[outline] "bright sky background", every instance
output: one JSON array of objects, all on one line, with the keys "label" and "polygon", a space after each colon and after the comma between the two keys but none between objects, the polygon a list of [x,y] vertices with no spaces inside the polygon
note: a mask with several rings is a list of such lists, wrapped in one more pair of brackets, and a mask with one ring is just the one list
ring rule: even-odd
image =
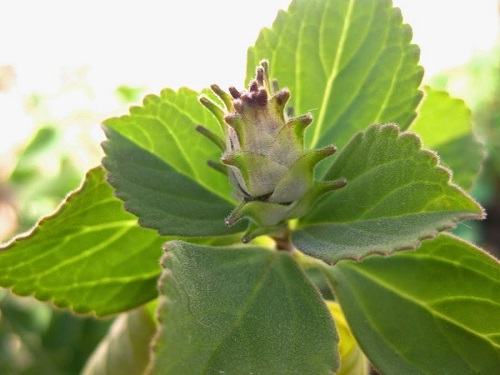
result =
[{"label": "bright sky background", "polygon": [[[63,67],[90,64],[97,83],[126,83],[149,86],[153,89],[186,85],[196,88],[207,86],[215,79],[222,85],[236,84],[244,77],[246,48],[255,41],[259,30],[265,26],[270,26],[278,9],[286,9],[290,0],[188,0],[82,1],[28,0],[0,1],[2,17],[0,24],[0,63],[11,63],[18,67],[19,85],[51,87],[51,74]],[[477,50],[491,49],[498,34],[497,0],[394,0],[395,5],[401,7],[405,21],[411,24],[414,30],[414,41],[422,47],[422,63],[430,73],[465,62]]]},{"label": "bright sky background", "polygon": [[[21,95],[27,95],[35,91],[49,93],[58,89],[63,69],[89,65],[88,82],[96,92],[110,92],[120,84],[147,86],[151,92],[157,92],[164,87],[178,88],[183,85],[198,89],[216,82],[222,87],[242,84],[244,76],[247,46],[253,44],[260,28],[271,25],[278,9],[287,9],[290,0],[143,0],[139,1],[43,0],[0,0],[0,65],[11,64],[16,68],[17,84],[16,90]],[[394,0],[395,5],[401,7],[405,21],[413,25],[414,41],[421,46],[421,63],[426,67],[427,77],[443,69],[463,64],[476,52],[490,49],[495,43],[498,33],[498,0]],[[0,153],[6,145],[7,124],[12,124],[13,107],[8,102],[0,100]],[[21,137],[26,136],[19,125],[9,126],[10,132],[14,131]],[[106,112],[107,101],[101,100],[100,109]]]}]

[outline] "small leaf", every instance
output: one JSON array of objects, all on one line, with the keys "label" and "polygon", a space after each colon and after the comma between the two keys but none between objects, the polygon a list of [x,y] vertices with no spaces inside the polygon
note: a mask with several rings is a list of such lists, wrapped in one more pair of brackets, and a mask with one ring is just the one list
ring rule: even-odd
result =
[{"label": "small leaf", "polygon": [[500,367],[500,264],[478,248],[450,235],[441,235],[434,239],[423,243],[419,250],[396,254],[389,257],[372,256],[360,262],[342,261],[333,267],[333,285],[349,324],[358,342],[373,364],[384,374],[495,374]]},{"label": "small leaf", "polygon": [[163,89],[160,97],[151,95],[146,97],[142,107],[131,107],[130,115],[105,120],[104,127],[108,140],[102,144],[106,155],[102,163],[108,171],[108,181],[116,190],[116,195],[125,202],[125,208],[139,217],[139,223],[143,226],[155,229],[162,235],[199,236],[224,235],[243,231],[243,227],[239,225],[229,228],[224,225],[224,219],[234,208],[234,203],[230,197],[231,188],[227,177],[207,166],[207,161],[220,159],[220,150],[195,130],[195,125],[201,123],[213,132],[220,132],[220,127],[211,115],[198,101],[198,94],[188,89],[182,89],[177,92]]},{"label": "small leaf", "polygon": [[70,195],[55,214],[41,220],[35,229],[30,233],[17,239],[0,249],[0,286],[10,288],[18,295],[32,295],[41,300],[51,300],[57,307],[68,307],[79,313],[94,313],[98,315],[105,315],[127,310],[157,297],[156,281],[160,273],[158,262],[161,252],[161,245],[165,240],[152,231],[137,226],[135,217],[122,209],[122,202],[113,196],[112,189],[105,181],[103,168],[96,168],[89,171],[82,186]]},{"label": "small leaf", "polygon": [[149,363],[150,350],[149,344],[156,330],[156,324],[150,312],[146,311],[145,308],[140,308],[121,315],[115,320],[108,334],[96,349],[86,364],[81,375],[135,375],[144,373]]},{"label": "small leaf", "polygon": [[268,374],[274,375],[295,373],[307,375],[332,374],[338,365],[337,350],[337,337],[331,316],[318,292],[306,277],[292,256],[287,253],[254,246],[220,247],[199,246],[176,241],[166,244],[167,253],[163,261],[165,269],[160,285],[161,292],[159,314],[161,325],[159,336],[155,346],[154,373],[159,374]]},{"label": "small leaf", "polygon": [[468,191],[472,186],[480,170],[481,164],[485,154],[484,145],[477,141],[472,131],[471,113],[462,100],[453,98],[447,93],[443,91],[437,91],[426,86],[424,99],[420,107],[417,119],[411,126],[411,130],[417,133],[422,139],[424,146],[437,151],[440,157],[441,162],[453,170],[453,181]]},{"label": "small leaf", "polygon": [[439,232],[454,226],[457,221],[469,218],[480,219],[483,215],[481,207],[459,188],[450,183],[450,173],[438,165],[437,155],[422,149],[419,139],[415,134],[407,132],[400,133],[397,125],[372,125],[364,132],[358,133],[336,158],[325,178],[330,180],[347,178],[347,186],[328,194],[311,212],[300,221],[299,230],[292,234],[293,243],[303,252],[331,263],[346,258],[360,258],[374,252],[387,254],[398,250],[416,248],[422,239],[436,236]]},{"label": "small leaf", "polygon": [[311,149],[334,143],[341,149],[356,132],[375,122],[396,122],[405,130],[416,116],[415,111],[422,95],[418,90],[424,71],[418,64],[419,48],[411,44],[412,32],[408,25],[403,24],[399,9],[392,7],[392,2],[388,0],[369,1],[349,0],[294,0],[287,11],[279,13],[271,29],[263,29],[254,46],[248,50],[247,67],[247,80],[254,76],[254,68],[261,59],[269,59],[272,68],[271,77],[277,79],[282,86],[289,88],[292,94],[290,104],[297,114],[312,112],[315,120],[306,134],[306,146]]}]

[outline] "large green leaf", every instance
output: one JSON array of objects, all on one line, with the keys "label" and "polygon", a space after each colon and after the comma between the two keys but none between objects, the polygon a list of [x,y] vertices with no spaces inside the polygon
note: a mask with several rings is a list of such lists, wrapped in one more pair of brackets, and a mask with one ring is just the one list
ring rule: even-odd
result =
[{"label": "large green leaf", "polygon": [[112,189],[105,181],[103,168],[96,168],[89,171],[81,188],[70,195],[55,214],[41,220],[36,228],[30,233],[17,239],[0,249],[0,286],[10,288],[18,295],[32,295],[41,300],[50,300],[57,306],[70,308],[79,313],[93,313],[103,315],[124,311],[149,301],[157,296],[156,283],[160,273],[158,263],[161,253],[161,245],[166,239],[160,237],[153,231],[139,227],[134,216],[124,211],[122,207],[122,202],[113,196]]},{"label": "large green leaf", "polygon": [[149,364],[150,356],[150,350],[149,345],[152,338],[156,331],[156,324],[151,313],[142,307],[140,308],[120,315],[114,322],[108,334],[96,349],[83,370],[81,375],[136,375],[143,374]]},{"label": "large green leaf", "polygon": [[433,90],[426,86],[424,100],[419,108],[417,120],[411,125],[411,130],[419,134],[425,146],[437,151],[442,163],[450,167],[453,172],[453,181],[465,189],[471,188],[480,170],[481,162],[485,154],[484,146],[478,142],[472,132],[471,113],[462,100],[453,98],[447,92]]},{"label": "large green leaf", "polygon": [[162,91],[161,96],[146,96],[142,107],[131,107],[130,115],[105,120],[104,127],[108,140],[102,144],[107,156],[103,160],[103,164],[108,171],[108,181],[115,187],[117,196],[125,201],[125,208],[139,217],[139,223],[144,226],[155,229],[162,235],[200,236],[223,235],[237,232],[243,230],[241,225],[229,228],[225,226],[224,219],[235,206],[230,197],[231,188],[227,177],[209,167],[205,162],[220,159],[220,150],[215,147],[204,137],[195,131],[195,124],[201,123],[215,132],[220,132],[220,126],[210,113],[198,101],[196,92],[184,88],[176,92],[167,89]]},{"label": "large green leaf", "polygon": [[396,122],[405,130],[416,115],[415,110],[421,98],[418,88],[423,75],[423,69],[418,65],[419,51],[417,46],[410,44],[412,32],[408,25],[403,24],[399,9],[393,8],[390,0],[367,1],[363,0],[294,0],[287,11],[279,13],[271,29],[262,30],[254,46],[248,50],[247,69],[248,80],[254,75],[254,70],[260,59],[270,59],[271,76],[290,89],[292,94],[291,104],[297,114],[312,112],[316,120],[306,135],[306,145],[310,148],[334,143],[341,148],[358,131],[375,122]]},{"label": "large green leaf", "polygon": [[290,254],[253,246],[221,247],[200,246],[174,241],[166,245],[167,254],[163,262],[165,269],[160,286],[161,291],[159,317],[162,325],[155,352],[154,373],[163,375],[170,374],[273,374],[331,375],[338,366],[337,349],[337,337],[331,316],[323,300]]},{"label": "large green leaf", "polygon": [[335,159],[325,178],[332,179],[347,178],[347,187],[330,193],[313,208],[311,212],[300,221],[299,230],[293,233],[292,240],[299,249],[309,255],[331,262],[347,258],[360,258],[372,252],[388,253],[398,250],[417,247],[422,239],[435,236],[440,231],[453,227],[457,221],[468,218],[481,218],[483,214],[481,207],[456,186],[450,184],[450,173],[439,166],[437,156],[431,152],[421,149],[420,139],[413,133],[399,131],[398,126],[390,125],[373,125],[363,132],[359,132]]},{"label": "large green leaf", "polygon": [[442,235],[432,240],[423,242],[418,250],[396,254],[389,257],[372,256],[360,262],[342,261],[333,267],[333,285],[349,324],[358,342],[374,365],[384,374],[496,374],[500,368],[500,264],[479,249],[450,235]]}]

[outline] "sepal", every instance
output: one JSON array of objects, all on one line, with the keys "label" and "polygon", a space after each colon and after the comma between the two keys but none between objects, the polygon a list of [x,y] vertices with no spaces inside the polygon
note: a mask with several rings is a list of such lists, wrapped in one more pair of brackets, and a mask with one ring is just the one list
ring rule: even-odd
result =
[{"label": "sepal", "polygon": [[336,150],[336,146],[328,146],[319,150],[310,150],[305,152],[279,181],[273,193],[269,198],[269,202],[274,203],[289,203],[300,199],[311,188],[314,183],[313,176],[315,166],[322,160],[329,156],[334,154]]},{"label": "sepal", "polygon": [[214,132],[207,128],[201,125],[196,125],[195,130],[204,136],[217,146],[219,148],[223,151],[225,150],[225,141],[219,136]]},{"label": "sepal", "polygon": [[269,228],[278,226],[287,220],[304,216],[312,207],[312,206],[321,196],[330,191],[344,187],[347,184],[345,179],[331,181],[325,181],[317,182],[304,194],[302,198],[289,204],[278,204],[267,201],[242,201],[231,213],[225,220],[226,225],[231,226],[243,218],[248,218],[254,224],[260,227],[267,227]]},{"label": "sepal", "polygon": [[276,237],[278,237],[288,229],[285,223],[274,226],[266,227],[260,226],[252,222],[250,222],[246,231],[240,240],[244,243],[248,243],[254,239],[260,236],[265,235]]},{"label": "sepal", "polygon": [[287,172],[286,167],[260,154],[247,152],[236,152],[238,153],[226,154],[221,159],[222,163],[228,165],[238,180],[238,189],[243,189],[243,193],[251,197],[251,199],[256,199],[264,195],[272,193],[280,180]]},{"label": "sepal", "polygon": [[225,129],[224,114],[226,112],[215,103],[207,97],[203,95],[199,97],[199,102],[209,110],[214,116],[217,120],[221,126],[221,127],[225,134]]}]

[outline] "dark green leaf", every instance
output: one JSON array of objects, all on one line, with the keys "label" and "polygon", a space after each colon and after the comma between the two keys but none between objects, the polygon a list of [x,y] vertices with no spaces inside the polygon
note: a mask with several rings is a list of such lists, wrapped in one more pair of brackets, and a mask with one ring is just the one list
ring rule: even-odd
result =
[{"label": "dark green leaf", "polygon": [[259,247],[244,246],[230,247],[216,247],[198,246],[177,241],[166,244],[167,253],[163,262],[165,269],[160,285],[161,292],[159,316],[162,326],[156,346],[154,374],[272,374],[331,375],[338,365],[336,349],[337,338],[331,316],[323,300],[290,254]]},{"label": "dark green leaf", "polygon": [[108,172],[108,181],[115,187],[117,196],[125,201],[125,208],[139,217],[139,223],[144,226],[155,229],[162,235],[201,236],[223,235],[239,232],[244,228],[240,225],[229,228],[224,225],[224,218],[234,209],[234,203],[230,197],[231,188],[226,176],[206,166],[207,159],[216,160],[220,157],[220,150],[213,146],[209,141],[194,130],[195,124],[202,123],[215,132],[220,132],[220,127],[210,113],[197,100],[198,94],[188,89],[182,89],[177,92],[170,90],[163,90],[160,97],[151,95],[145,98],[143,107],[132,107],[130,115],[106,120],[105,129],[108,140],[102,145],[107,155],[102,162]]},{"label": "dark green leaf", "polygon": [[11,288],[17,295],[32,295],[41,300],[50,300],[57,306],[70,308],[79,313],[93,313],[103,315],[124,311],[153,299],[157,295],[156,282],[160,272],[158,262],[161,252],[161,245],[165,240],[152,231],[137,226],[135,217],[122,209],[122,202],[113,196],[112,189],[104,179],[104,171],[100,168],[95,168],[88,173],[84,183],[79,190],[73,192],[55,214],[41,220],[38,225],[32,232],[18,238],[0,250],[0,286]]},{"label": "dark green leaf", "polygon": [[457,221],[469,218],[481,218],[483,214],[481,207],[456,186],[450,184],[450,173],[439,166],[436,154],[422,149],[419,139],[415,134],[407,132],[401,133],[396,125],[373,125],[364,132],[359,132],[335,159],[326,177],[330,179],[347,178],[347,186],[328,194],[300,223],[299,230],[292,235],[293,242],[302,252],[331,263],[346,258],[360,258],[372,252],[386,253],[417,247],[422,239],[435,236],[440,231],[453,227]]},{"label": "dark green leaf", "polygon": [[365,1],[361,0],[294,0],[287,13],[280,11],[271,29],[262,30],[254,47],[249,48],[247,63],[247,79],[253,78],[255,67],[261,59],[270,59],[271,76],[290,89],[292,94],[291,103],[297,115],[312,111],[315,121],[306,135],[306,145],[311,148],[333,143],[342,148],[356,132],[375,122],[396,122],[405,130],[416,115],[415,110],[421,98],[421,94],[418,90],[424,70],[418,65],[419,51],[417,46],[410,44],[412,32],[408,25],[403,24],[399,9],[393,8],[390,0]]},{"label": "dark green leaf", "polygon": [[466,190],[471,188],[480,170],[481,163],[485,153],[484,146],[478,142],[472,132],[471,113],[462,100],[451,98],[448,93],[441,91],[436,91],[426,86],[424,99],[419,109],[418,117],[410,129],[418,134],[422,139],[424,146],[437,151],[443,164],[453,169],[453,181]]},{"label": "dark green leaf", "polygon": [[396,254],[389,257],[372,256],[360,262],[342,261],[333,267],[333,285],[349,324],[360,345],[369,358],[383,374],[496,374],[500,368],[500,264],[481,250],[450,235],[442,235],[432,240],[423,242],[419,250]]}]

